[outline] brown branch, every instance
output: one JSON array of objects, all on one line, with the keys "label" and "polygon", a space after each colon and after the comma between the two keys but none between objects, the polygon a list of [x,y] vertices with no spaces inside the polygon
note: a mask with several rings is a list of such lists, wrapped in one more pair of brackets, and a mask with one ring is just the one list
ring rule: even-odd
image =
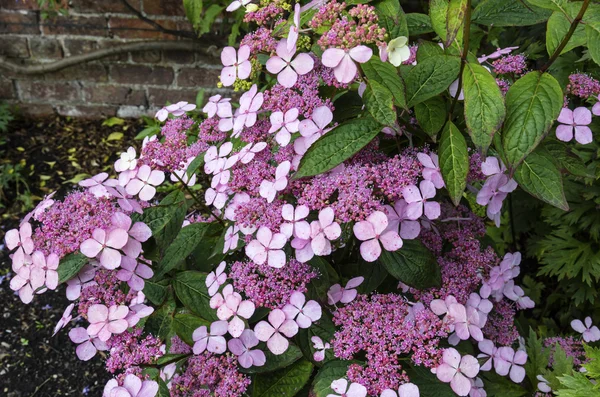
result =
[{"label": "brown branch", "polygon": [[155,50],[172,51],[189,51],[201,53],[213,57],[218,57],[220,52],[218,48],[214,45],[208,45],[190,41],[147,41],[145,42],[138,42],[128,43],[113,47],[94,51],[84,54],[69,57],[55,62],[35,65],[26,66],[6,60],[4,57],[0,57],[0,69],[6,70],[20,74],[29,75],[41,74],[58,71],[71,66],[104,58],[113,55],[130,52],[151,51]]},{"label": "brown branch", "polygon": [[196,34],[192,32],[176,30],[169,29],[164,27],[157,22],[147,17],[134,7],[126,0],[121,0],[122,3],[141,20],[146,23],[152,26],[156,29],[164,33],[180,37],[183,37],[197,40],[198,38]]}]

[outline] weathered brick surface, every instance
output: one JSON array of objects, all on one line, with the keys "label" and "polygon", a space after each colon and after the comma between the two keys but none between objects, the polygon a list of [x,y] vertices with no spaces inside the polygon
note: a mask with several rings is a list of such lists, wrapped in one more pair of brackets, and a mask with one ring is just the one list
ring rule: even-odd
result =
[{"label": "weathered brick surface", "polygon": [[[74,117],[96,118],[116,115],[120,117],[138,117],[145,114],[152,115],[167,102],[183,100],[194,103],[199,89],[207,89],[207,93],[215,92],[221,65],[218,58],[213,58],[191,52],[173,51],[142,51],[114,55],[49,73],[30,75],[0,70],[0,99],[18,106],[22,114],[34,117],[57,113]],[[21,67],[52,62],[131,42],[143,40],[184,40],[184,38],[162,32],[141,19],[120,0],[69,0],[69,15],[41,20],[37,0],[0,0],[0,55]],[[167,29],[194,32],[185,15],[181,0],[126,0],[137,10]]]}]

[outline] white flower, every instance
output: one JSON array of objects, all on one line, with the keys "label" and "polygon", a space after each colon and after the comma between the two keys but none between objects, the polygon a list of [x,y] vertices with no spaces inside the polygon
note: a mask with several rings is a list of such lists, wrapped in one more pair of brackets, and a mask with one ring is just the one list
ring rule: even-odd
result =
[{"label": "white flower", "polygon": [[390,41],[387,46],[388,58],[389,62],[393,65],[397,67],[410,58],[411,54],[409,46],[407,45],[408,41],[408,38],[404,36],[400,36]]}]

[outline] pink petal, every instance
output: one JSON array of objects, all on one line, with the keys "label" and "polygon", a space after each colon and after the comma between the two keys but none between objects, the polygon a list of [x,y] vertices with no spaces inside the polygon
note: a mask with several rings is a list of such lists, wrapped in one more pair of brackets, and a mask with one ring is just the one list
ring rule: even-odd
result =
[{"label": "pink petal", "polygon": [[471,389],[471,384],[468,378],[461,374],[462,373],[457,373],[453,378],[450,383],[452,390],[460,396],[467,396]]},{"label": "pink petal", "polygon": [[470,378],[474,378],[478,373],[480,368],[478,360],[474,357],[470,355],[465,355],[462,359],[460,365],[461,372],[465,375]]},{"label": "pink petal", "polygon": [[286,66],[278,75],[277,77],[278,83],[287,88],[291,88],[295,85],[297,81],[298,75],[291,66]]},{"label": "pink petal", "polygon": [[559,125],[556,129],[556,135],[557,139],[562,140],[560,141],[568,142],[572,140],[573,136],[573,131],[574,127],[570,125],[566,125],[562,124],[563,125]]},{"label": "pink petal", "polygon": [[252,69],[252,67],[250,62],[246,60],[247,61],[241,62],[238,66],[238,78],[242,80],[246,79],[250,76]]},{"label": "pink petal", "polygon": [[208,338],[207,346],[207,350],[214,353],[219,354],[224,353],[227,347],[227,346],[225,338],[222,336],[212,336]]},{"label": "pink petal", "polygon": [[363,242],[360,247],[360,252],[363,259],[368,262],[373,262],[378,259],[381,254],[381,247],[377,239],[374,239]]},{"label": "pink petal", "polygon": [[89,307],[87,312],[88,320],[91,324],[95,323],[104,322],[108,319],[108,308],[104,305],[98,304],[94,304]]},{"label": "pink petal", "polygon": [[576,331],[580,333],[582,333],[586,331],[586,327],[584,325],[582,321],[577,319],[578,320],[573,320],[571,323],[571,327]]},{"label": "pink petal", "polygon": [[121,254],[116,250],[109,248],[104,248],[100,255],[99,261],[101,265],[105,268],[110,270],[119,267],[121,260]]},{"label": "pink petal", "polygon": [[277,268],[281,268],[285,265],[286,261],[286,257],[284,251],[280,250],[270,250],[268,253],[268,264],[270,267]]},{"label": "pink petal", "polygon": [[334,74],[337,80],[342,83],[349,83],[356,77],[357,69],[355,64],[349,55],[345,55],[342,59],[340,63],[334,70]]},{"label": "pink petal", "polygon": [[289,343],[287,339],[278,333],[275,333],[267,342],[267,346],[271,352],[275,355],[279,355],[284,353],[288,349]]},{"label": "pink petal", "polygon": [[353,48],[349,51],[349,53],[350,57],[357,62],[362,63],[368,62],[371,58],[373,54],[372,50],[368,47],[361,45],[358,46]]},{"label": "pink petal", "polygon": [[577,107],[573,112],[573,119],[575,124],[580,125],[587,125],[591,123],[592,121],[592,114],[590,110],[588,108],[584,107]]},{"label": "pink petal", "polygon": [[314,66],[314,62],[313,58],[309,55],[305,53],[300,53],[291,63],[292,66],[299,75],[303,75],[308,73],[312,70]]},{"label": "pink petal", "polygon": [[592,142],[593,140],[592,132],[590,128],[586,126],[576,126],[575,129],[575,138],[578,143],[583,144],[588,144]]},{"label": "pink petal", "polygon": [[94,357],[96,354],[97,350],[95,346],[93,345],[91,341],[87,341],[77,346],[76,350],[76,354],[79,359],[83,361],[87,361]]},{"label": "pink petal", "polygon": [[322,61],[323,65],[327,67],[334,68],[339,65],[342,60],[346,54],[345,50],[336,48],[330,48],[325,50],[322,56]]},{"label": "pink petal", "polygon": [[456,369],[449,365],[445,363],[443,364],[442,364],[436,368],[436,375],[439,380],[446,383],[450,382],[454,377],[456,374]]},{"label": "pink petal", "polygon": [[424,212],[427,218],[431,220],[438,219],[441,213],[441,208],[439,203],[437,202],[425,202],[424,205]]},{"label": "pink petal", "polygon": [[102,249],[102,245],[95,240],[93,239],[89,239],[85,241],[80,245],[80,250],[83,254],[89,258],[95,258]]},{"label": "pink petal", "polygon": [[105,244],[110,247],[118,249],[122,248],[126,244],[129,237],[127,231],[123,229],[118,228],[114,229],[108,233],[107,239]]},{"label": "pink petal", "polygon": [[397,233],[393,231],[389,231],[380,236],[379,240],[387,251],[396,251],[402,247],[403,243],[402,239],[400,237]]},{"label": "pink petal", "polygon": [[354,234],[359,240],[363,241],[373,239],[376,237],[376,234],[373,226],[374,225],[367,221],[360,221],[354,225],[353,230]]},{"label": "pink petal", "polygon": [[510,378],[513,382],[517,383],[521,383],[524,380],[526,373],[524,368],[520,366],[516,366],[514,364],[510,370]]},{"label": "pink petal", "polygon": [[221,60],[223,65],[226,66],[230,66],[234,65],[237,61],[236,51],[235,48],[231,47],[225,47],[222,52],[221,55]]},{"label": "pink petal", "polygon": [[384,212],[376,211],[367,217],[367,221],[373,225],[373,229],[376,235],[380,234],[387,228],[388,224],[388,219]]},{"label": "pink petal", "polygon": [[236,79],[236,67],[232,66],[227,66],[229,67],[224,67],[221,72],[220,79],[222,84],[226,87],[233,85]]},{"label": "pink petal", "polygon": [[268,322],[264,321],[260,321],[254,328],[254,333],[258,340],[265,342],[270,339],[273,334],[274,334],[275,330]]}]

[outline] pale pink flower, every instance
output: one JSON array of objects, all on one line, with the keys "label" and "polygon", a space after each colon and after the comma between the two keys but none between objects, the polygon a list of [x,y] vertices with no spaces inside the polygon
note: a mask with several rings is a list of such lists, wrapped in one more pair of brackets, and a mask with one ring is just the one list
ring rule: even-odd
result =
[{"label": "pale pink flower", "polygon": [[138,324],[141,319],[150,316],[154,312],[154,308],[146,305],[142,303],[145,298],[142,291],[138,291],[138,294],[141,294],[143,298],[136,300],[142,300],[139,303],[134,300],[130,303],[129,312],[126,318],[129,327],[133,327]]},{"label": "pale pink flower", "polygon": [[300,122],[299,127],[299,131],[302,136],[307,138],[316,135],[319,137],[323,135],[333,128],[326,128],[333,120],[333,114],[330,109],[326,106],[319,106],[314,109],[310,119],[306,119]]},{"label": "pale pink flower", "polygon": [[227,156],[231,153],[233,146],[232,142],[225,142],[218,148],[215,146],[211,146],[206,152],[204,156],[204,169],[205,173],[210,175],[216,173],[219,169],[223,169],[225,164],[227,160]]},{"label": "pale pink flower", "polygon": [[298,132],[299,121],[298,118],[299,113],[297,108],[292,108],[284,113],[280,111],[273,112],[270,117],[271,124],[271,128],[269,129],[269,133],[277,132],[275,139],[283,148],[288,145],[291,139],[292,133]]},{"label": "pale pink flower", "polygon": [[196,329],[193,333],[192,338],[194,342],[193,351],[196,355],[203,353],[206,350],[212,353],[221,354],[225,352],[226,348],[226,341],[223,335],[227,334],[228,326],[228,321],[215,321],[210,326],[210,334],[207,330],[207,326],[202,326]]},{"label": "pale pink flower", "polygon": [[481,366],[480,371],[488,371],[492,369],[492,365],[494,361],[501,360],[499,355],[498,350],[493,341],[485,339],[478,342],[478,347],[481,352],[476,358],[488,358]]},{"label": "pale pink flower", "polygon": [[574,135],[577,142],[581,144],[586,144],[591,143],[593,139],[591,130],[588,125],[592,123],[592,114],[590,110],[585,107],[578,107],[573,111],[567,108],[562,109],[558,118],[557,121],[562,124],[556,128],[556,138],[567,143],[572,140]]},{"label": "pale pink flower", "polygon": [[398,393],[390,389],[385,389],[379,397],[420,397],[420,393],[418,388],[415,384],[411,383],[405,383],[398,388]]},{"label": "pale pink flower", "polygon": [[285,235],[281,233],[272,233],[270,229],[264,226],[259,228],[255,240],[253,240],[246,246],[245,251],[247,256],[259,265],[266,263],[270,266],[276,268],[280,268],[284,266],[286,262],[286,258],[283,249],[287,241],[287,239]]},{"label": "pale pink flower", "polygon": [[249,91],[243,94],[240,98],[240,106],[236,112],[236,115],[233,122],[233,127],[234,133],[231,137],[237,137],[241,131],[243,127],[252,127],[256,122],[258,112],[262,106],[264,99],[263,93],[258,92],[257,84],[254,84]]},{"label": "pale pink flower", "polygon": [[291,320],[295,320],[300,328],[309,328],[313,322],[318,321],[322,315],[322,310],[320,305],[316,301],[312,300],[306,302],[306,298],[302,292],[294,291],[290,297],[289,303],[284,306],[283,309],[287,319]]},{"label": "pale pink flower", "polygon": [[299,75],[304,75],[310,72],[314,66],[314,61],[311,56],[306,53],[300,53],[294,58],[296,47],[289,48],[285,39],[282,39],[278,44],[276,50],[277,55],[272,57],[267,61],[266,68],[270,73],[277,74],[278,83],[287,88],[293,87],[296,83]]},{"label": "pale pink flower", "polygon": [[279,309],[273,309],[268,316],[268,321],[261,321],[255,326],[254,331],[257,338],[261,341],[266,342],[269,349],[273,354],[278,355],[282,354],[288,349],[289,343],[286,337],[290,338],[294,336],[298,333],[298,326],[295,321],[288,319],[283,311]]},{"label": "pale pink flower", "polygon": [[118,250],[123,248],[127,242],[129,237],[127,231],[119,228],[113,229],[107,233],[104,229],[96,228],[92,233],[92,237],[80,244],[80,252],[89,258],[98,258],[101,265],[107,269],[115,269],[120,266],[122,255]]},{"label": "pale pink flower", "polygon": [[473,380],[472,378],[471,381],[471,389],[469,393],[469,397],[487,397],[487,392],[485,391],[483,381],[478,377]]},{"label": "pale pink flower", "polygon": [[186,112],[194,110],[197,106],[194,104],[190,104],[185,101],[181,101],[174,104],[169,105],[161,109],[157,112],[155,116],[158,120],[162,122],[166,120],[169,113],[170,113],[177,117],[184,115]]},{"label": "pale pink flower", "polygon": [[479,364],[476,358],[470,355],[466,355],[461,358],[459,352],[453,348],[448,348],[444,350],[442,358],[442,364],[435,369],[437,378],[444,383],[449,383],[453,391],[460,396],[467,396],[471,389],[470,379],[474,378],[479,373]]},{"label": "pale pink flower", "polygon": [[214,189],[211,187],[206,190],[205,195],[205,200],[207,205],[212,205],[219,210],[223,208],[225,205],[229,196],[229,189],[227,185],[222,185],[218,184]]},{"label": "pale pink flower", "polygon": [[236,294],[240,297],[242,296],[233,291],[233,285],[229,284],[222,288],[222,292],[218,292],[212,296],[209,302],[209,306],[213,309],[217,309],[221,306],[225,304],[226,299],[229,295]]},{"label": "pale pink flower", "polygon": [[160,185],[164,182],[165,178],[164,172],[157,170],[153,170],[147,165],[142,165],[137,172],[136,176],[126,184],[126,193],[134,196],[137,195],[142,201],[148,201],[152,199],[156,193],[156,187]]},{"label": "pale pink flower", "polygon": [[432,152],[431,154],[419,153],[417,154],[417,158],[424,167],[422,174],[424,179],[431,181],[434,185],[436,189],[442,189],[445,185],[444,181],[442,177],[439,165],[438,155]]},{"label": "pale pink flower", "polygon": [[225,303],[218,308],[217,313],[218,318],[223,321],[228,321],[228,331],[232,336],[236,338],[240,336],[245,328],[245,324],[242,318],[249,319],[254,314],[255,308],[254,303],[248,300],[243,300],[239,294],[230,294],[225,299]]},{"label": "pale pink flower", "polygon": [[296,3],[294,10],[293,24],[290,28],[286,42],[287,50],[290,51],[296,47],[297,40],[299,36],[300,23],[301,9],[300,3]]},{"label": "pale pink flower", "polygon": [[86,264],[75,277],[67,281],[66,294],[67,298],[72,301],[77,299],[81,294],[82,287],[95,282],[93,281],[95,276],[96,270],[92,265]]},{"label": "pale pink flower", "polygon": [[334,394],[328,394],[327,397],[367,397],[367,389],[362,385],[358,383],[351,383],[348,387],[348,381],[344,378],[339,379],[335,380],[331,383],[331,388],[340,395]]},{"label": "pale pink flower", "polygon": [[448,314],[453,320],[455,333],[462,340],[467,340],[471,337],[477,341],[483,341],[483,334],[480,328],[480,320],[479,315],[476,309],[472,307],[465,307],[464,305],[457,303],[449,305]]},{"label": "pale pink flower", "polygon": [[188,186],[192,186],[196,183],[197,177],[195,173],[189,176],[187,170],[192,161],[196,158],[191,157],[184,163],[182,168],[179,169],[172,172],[169,179],[173,182],[177,182],[181,181],[183,183]]},{"label": "pale pink flower", "polygon": [[470,294],[466,304],[467,307],[471,307],[477,310],[480,320],[479,327],[482,328],[484,327],[487,320],[487,316],[489,312],[493,309],[493,304],[487,299],[482,298],[478,293],[475,292]]},{"label": "pale pink flower", "polygon": [[266,357],[263,351],[259,349],[252,350],[252,348],[258,345],[259,341],[254,332],[249,329],[245,329],[242,333],[239,338],[232,339],[228,341],[228,349],[237,356],[239,365],[244,368],[250,368],[251,366],[255,366],[259,367],[264,365],[266,361]]},{"label": "pale pink flower", "polygon": [[295,256],[298,261],[302,263],[305,263],[309,261],[313,258],[315,254],[312,248],[310,239],[302,239],[295,236],[291,242],[291,246],[295,249]]},{"label": "pale pink flower", "polygon": [[58,286],[58,282],[59,278],[57,270],[59,263],[59,258],[56,254],[52,253],[47,257],[40,251],[35,251],[32,255],[32,261],[34,266],[42,270],[42,272],[35,273],[43,276],[43,281],[40,282],[45,285],[48,289],[53,290]]},{"label": "pale pink flower", "polygon": [[225,47],[221,53],[221,59],[222,63],[225,67],[222,69],[220,77],[222,85],[226,87],[233,85],[237,77],[242,80],[249,78],[252,68],[252,66],[249,60],[250,52],[250,47],[246,45],[242,45],[237,52],[234,47]]},{"label": "pale pink flower", "polygon": [[597,102],[593,105],[592,110],[593,115],[598,116],[600,116],[600,96],[599,94],[597,98],[598,102]]},{"label": "pale pink flower", "polygon": [[223,253],[227,253],[228,251],[237,249],[238,244],[239,240],[239,236],[238,234],[239,228],[235,225],[229,227],[226,231],[224,238],[224,244]]},{"label": "pale pink flower", "polygon": [[395,202],[394,207],[386,205],[384,207],[387,213],[388,223],[387,229],[397,233],[399,231],[400,238],[409,240],[414,239],[420,234],[421,225],[418,221],[409,219],[406,214],[407,203],[403,198]]},{"label": "pale pink flower", "polygon": [[110,195],[117,198],[117,202],[119,206],[123,211],[130,212],[136,212],[142,215],[143,211],[140,204],[137,200],[132,198],[132,196],[128,194],[123,186],[116,186],[115,188],[111,188],[107,189]]},{"label": "pale pink flower", "polygon": [[31,211],[20,221],[20,227],[29,222],[32,217],[36,220],[39,220],[39,218],[44,212],[48,208],[52,206],[56,202],[52,198],[57,192],[52,192],[44,197],[44,199],[37,204],[35,208]]},{"label": "pale pink flower", "polygon": [[401,248],[403,243],[401,238],[396,231],[388,229],[388,219],[385,213],[380,211],[376,211],[367,217],[366,221],[361,221],[355,224],[353,228],[354,234],[358,239],[362,241],[360,248],[360,252],[363,259],[368,262],[374,262],[381,254],[381,246],[388,251],[395,251]]},{"label": "pale pink flower", "polygon": [[105,342],[110,338],[112,334],[121,334],[129,327],[126,318],[129,312],[129,307],[122,305],[112,305],[109,309],[107,306],[100,304],[93,304],[88,309],[87,316],[90,323],[87,329],[88,334],[93,337],[98,337],[101,341]]},{"label": "pale pink flower", "polygon": [[288,238],[295,237],[306,240],[310,238],[311,230],[309,223],[305,219],[309,214],[309,209],[307,206],[303,205],[298,206],[294,209],[293,205],[289,204],[285,204],[282,208],[282,217],[286,222],[282,223],[279,230]]},{"label": "pale pink flower", "polygon": [[243,6],[245,6],[251,2],[251,0],[234,0],[234,1],[230,3],[228,7],[227,6],[226,11],[231,12],[236,10]]},{"label": "pale pink flower", "polygon": [[549,381],[546,379],[541,375],[537,375],[537,377],[536,377],[539,382],[537,385],[538,390],[544,393],[550,393],[553,391],[552,390],[549,384]]},{"label": "pale pink flower", "polygon": [[527,360],[527,353],[522,350],[517,350],[516,352],[510,347],[505,346],[499,348],[497,353],[500,359],[495,361],[495,369],[498,374],[502,376],[509,374],[511,380],[516,383],[522,382],[525,376],[525,370],[523,367]]},{"label": "pale pink flower", "polygon": [[342,83],[350,83],[357,76],[357,68],[355,61],[359,63],[364,63],[370,60],[372,56],[372,50],[364,45],[360,45],[349,50],[337,48],[330,48],[324,51],[322,58],[323,65],[327,67],[334,68],[334,74],[337,80]]},{"label": "pale pink flower", "polygon": [[288,161],[284,161],[276,167],[275,178],[273,181],[263,180],[260,185],[259,192],[260,196],[266,199],[269,203],[273,202],[277,193],[284,190],[287,186],[288,182],[288,175],[292,164]]},{"label": "pale pink flower", "polygon": [[489,59],[495,59],[501,57],[501,56],[509,54],[514,50],[520,48],[517,46],[515,47],[508,47],[503,49],[499,48],[494,52],[489,55],[483,55],[477,59],[481,63],[482,63]]},{"label": "pale pink flower", "polygon": [[227,207],[224,214],[225,218],[231,221],[235,221],[236,219],[235,212],[240,205],[246,203],[250,201],[250,197],[247,193],[241,192],[243,193],[237,193],[234,195],[232,200]]},{"label": "pale pink flower", "polygon": [[142,291],[145,284],[144,280],[151,278],[154,274],[151,268],[145,263],[136,261],[136,259],[127,256],[122,258],[120,268],[116,275],[119,280],[127,283],[132,290],[137,291]]},{"label": "pale pink flower", "polygon": [[212,296],[216,294],[220,286],[225,283],[227,279],[227,275],[225,272],[226,262],[222,261],[219,265],[215,271],[211,271],[207,276],[205,282],[209,295]]},{"label": "pale pink flower", "polygon": [[237,155],[239,161],[243,164],[247,164],[253,160],[256,154],[264,150],[268,145],[264,142],[259,142],[254,144],[250,143],[242,148]]},{"label": "pale pink flower", "polygon": [[575,331],[580,333],[583,335],[583,339],[586,343],[595,342],[600,340],[600,330],[596,325],[592,326],[592,320],[589,316],[585,318],[585,324],[580,320],[576,319],[571,322],[571,326]]},{"label": "pale pink flower", "polygon": [[507,298],[516,302],[518,307],[522,309],[530,309],[535,307],[535,303],[528,297],[526,297],[524,291],[521,287],[514,285],[514,281],[510,280],[504,285],[503,293]]},{"label": "pale pink flower", "polygon": [[114,187],[119,183],[114,179],[108,179],[108,174],[104,172],[96,175],[90,178],[80,181],[77,185],[87,188],[90,193],[91,193],[96,197],[105,197],[109,195],[107,187]]},{"label": "pale pink flower", "polygon": [[148,240],[153,235],[151,230],[144,222],[137,222],[132,225],[132,221],[129,216],[121,212],[115,212],[111,217],[111,223],[115,228],[127,231],[128,235],[127,243],[122,247],[122,251],[128,256],[132,258],[136,258],[142,253],[142,243]]},{"label": "pale pink flower", "polygon": [[324,343],[323,342],[321,338],[317,336],[312,336],[311,339],[315,351],[313,355],[313,359],[318,362],[323,361],[325,357],[326,350],[330,349],[331,347],[329,343],[328,342]]},{"label": "pale pink flower", "polygon": [[336,240],[341,234],[341,226],[334,220],[335,216],[332,207],[326,207],[319,212],[318,219],[310,223],[311,231],[311,247],[315,255],[320,256],[325,256],[330,254],[332,250],[330,241]]},{"label": "pale pink flower", "polygon": [[419,218],[424,214],[430,220],[437,219],[440,215],[441,210],[438,202],[427,200],[435,197],[436,191],[434,184],[431,181],[425,180],[420,182],[419,189],[414,185],[410,185],[402,189],[403,197],[407,203],[406,212],[406,216],[410,219],[415,220]]},{"label": "pale pink flower", "polygon": [[339,302],[346,304],[354,300],[358,293],[356,289],[359,285],[363,283],[364,277],[361,276],[350,279],[346,284],[345,287],[341,287],[340,284],[336,284],[329,288],[327,295],[328,297],[328,302],[331,306]]},{"label": "pale pink flower", "polygon": [[516,189],[517,185],[516,181],[514,179],[510,179],[504,174],[495,174],[488,178],[477,195],[477,203],[484,206],[488,205],[488,209],[491,214],[498,214],[501,210],[503,201],[507,196],[508,194]]},{"label": "pale pink flower", "polygon": [[95,337],[90,337],[86,329],[82,327],[78,327],[70,330],[68,335],[72,342],[77,343],[76,354],[79,359],[83,361],[88,361],[95,356],[97,351],[105,351],[109,349],[106,343]]},{"label": "pale pink flower", "polygon": [[103,397],[154,397],[158,394],[159,386],[157,382],[150,380],[146,380],[142,381],[139,377],[133,374],[127,374],[123,381],[123,386],[119,386],[117,379],[111,379],[105,386],[103,393]]},{"label": "pale pink flower", "polygon": [[15,249],[17,250],[13,253],[12,260],[12,268],[16,273],[22,267],[25,260],[25,255],[29,255],[33,252],[34,246],[32,238],[32,229],[30,223],[24,223],[18,229],[13,229],[8,231],[5,236],[5,240],[6,246],[9,251]]},{"label": "pale pink flower", "polygon": [[30,255],[25,255],[23,264],[14,277],[10,281],[10,288],[14,291],[18,291],[19,298],[26,304],[30,303],[33,299],[34,292],[43,287],[44,287],[45,274],[43,270],[37,266],[34,266]]},{"label": "pale pink flower", "polygon": [[220,95],[215,95],[210,97],[207,103],[203,108],[203,112],[207,114],[208,118],[212,118],[213,116],[217,115],[226,114],[231,114],[231,106],[230,102],[231,98],[224,98]]},{"label": "pale pink flower", "polygon": [[72,320],[72,316],[71,314],[74,307],[73,303],[66,307],[61,318],[57,323],[54,329],[52,337],[53,336],[54,336]]}]

